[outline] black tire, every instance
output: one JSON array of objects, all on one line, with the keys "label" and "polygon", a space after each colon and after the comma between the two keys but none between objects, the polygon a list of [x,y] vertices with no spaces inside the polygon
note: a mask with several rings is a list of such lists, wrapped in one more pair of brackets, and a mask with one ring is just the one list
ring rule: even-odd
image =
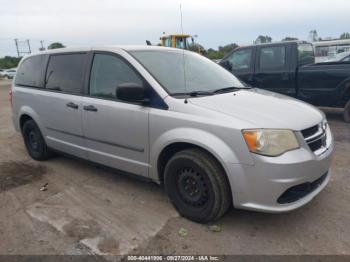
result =
[{"label": "black tire", "polygon": [[32,120],[29,120],[24,123],[22,130],[22,134],[26,148],[30,156],[35,160],[39,161],[43,161],[49,159],[52,155],[52,151],[48,148],[39,128],[36,123]]},{"label": "black tire", "polygon": [[229,185],[225,173],[223,169],[214,157],[202,150],[198,149],[189,149],[178,152],[170,159],[166,165],[164,173],[164,181],[165,189],[171,201],[182,216],[196,222],[204,223],[214,221],[223,216],[231,205],[232,197]]},{"label": "black tire", "polygon": [[344,120],[346,123],[350,123],[350,99],[345,106],[344,111]]}]

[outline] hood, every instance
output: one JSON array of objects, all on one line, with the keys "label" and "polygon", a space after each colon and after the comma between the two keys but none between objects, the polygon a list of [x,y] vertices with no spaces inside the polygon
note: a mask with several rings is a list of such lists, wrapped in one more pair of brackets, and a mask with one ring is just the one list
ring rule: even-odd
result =
[{"label": "hood", "polygon": [[225,114],[248,123],[255,128],[281,128],[299,131],[317,124],[321,122],[324,117],[324,114],[316,108],[306,103],[293,98],[264,90],[253,88],[254,89],[241,90],[234,92],[210,96],[193,98],[187,99],[191,104]]}]

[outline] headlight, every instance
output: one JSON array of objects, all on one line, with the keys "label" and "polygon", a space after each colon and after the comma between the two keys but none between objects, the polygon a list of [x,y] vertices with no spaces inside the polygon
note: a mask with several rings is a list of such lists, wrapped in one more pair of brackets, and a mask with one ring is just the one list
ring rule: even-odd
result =
[{"label": "headlight", "polygon": [[293,131],[289,130],[267,129],[255,129],[251,130],[243,130],[243,135],[246,142],[250,151],[259,154],[269,156],[278,156],[288,151],[293,150],[299,148],[299,144],[295,135]]}]

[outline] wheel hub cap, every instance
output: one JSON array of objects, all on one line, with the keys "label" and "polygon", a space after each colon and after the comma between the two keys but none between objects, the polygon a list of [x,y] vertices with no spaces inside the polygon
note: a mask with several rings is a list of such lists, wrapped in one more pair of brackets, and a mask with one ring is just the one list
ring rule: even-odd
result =
[{"label": "wheel hub cap", "polygon": [[203,177],[199,172],[192,168],[185,168],[179,171],[178,176],[177,184],[181,198],[187,203],[193,206],[202,206],[206,204],[208,200],[208,188]]}]

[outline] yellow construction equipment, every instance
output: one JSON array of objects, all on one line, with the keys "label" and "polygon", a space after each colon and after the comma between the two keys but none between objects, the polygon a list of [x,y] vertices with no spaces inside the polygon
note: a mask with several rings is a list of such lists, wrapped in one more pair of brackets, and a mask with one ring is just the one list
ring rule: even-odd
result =
[{"label": "yellow construction equipment", "polygon": [[[173,34],[165,35],[165,33],[162,34],[164,35],[160,37],[160,42],[158,46],[170,47],[174,48],[190,50],[190,46],[194,44],[194,37],[198,37],[196,35],[194,36],[187,34]],[[196,45],[198,50],[191,50],[200,54],[204,54],[204,49],[201,48],[200,45]],[[147,45],[152,45],[152,43],[148,40],[146,40]]]},{"label": "yellow construction equipment", "polygon": [[191,42],[193,42],[193,38],[191,35],[187,34],[172,34],[168,35],[164,35],[160,37],[160,45],[166,47],[170,47],[182,49],[189,49],[190,45],[188,40],[191,39]]}]

